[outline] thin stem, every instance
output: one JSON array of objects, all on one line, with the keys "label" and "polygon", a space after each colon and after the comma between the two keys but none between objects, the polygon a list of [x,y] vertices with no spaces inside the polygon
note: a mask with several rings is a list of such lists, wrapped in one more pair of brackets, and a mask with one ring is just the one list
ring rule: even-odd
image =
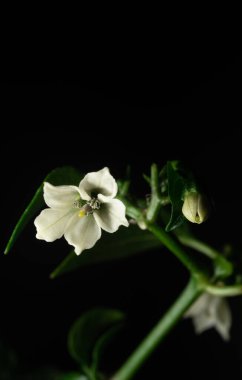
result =
[{"label": "thin stem", "polygon": [[195,249],[195,250],[204,254],[208,257],[212,259],[216,259],[217,257],[221,257],[221,254],[216,250],[205,243],[196,239],[189,237],[190,236],[177,235],[178,240],[183,244],[191,248]]},{"label": "thin stem", "polygon": [[159,182],[159,177],[158,168],[156,164],[152,164],[151,169],[151,184],[150,182],[151,188],[151,199],[150,204],[147,211],[147,220],[151,223],[155,221],[160,209],[161,205],[160,197]]},{"label": "thin stem", "polygon": [[185,265],[187,269],[195,275],[204,275],[204,274],[201,269],[201,268],[193,258],[185,251],[183,249],[178,242],[176,242],[172,236],[167,233],[162,229],[156,225],[151,223],[148,227],[148,228],[162,243],[164,245]]},{"label": "thin stem", "polygon": [[215,278],[216,276],[225,278],[229,276],[233,273],[233,263],[228,260],[220,253],[215,249],[211,247],[207,244],[192,237],[186,236],[184,236],[177,234],[177,237],[180,242],[186,246],[187,246],[194,249],[199,252],[202,253],[211,259],[216,263]]},{"label": "thin stem", "polygon": [[223,286],[208,285],[206,288],[206,291],[211,294],[218,296],[225,297],[237,296],[242,294],[242,285],[240,284],[237,285]]},{"label": "thin stem", "polygon": [[188,284],[181,294],[175,302],[165,314],[158,323],[136,349],[133,353],[117,372],[114,375],[111,380],[127,380],[131,379],[149,357],[159,344],[166,336],[173,327],[174,327],[184,314],[185,312],[198,297],[202,293],[202,289],[194,278],[191,278]]}]

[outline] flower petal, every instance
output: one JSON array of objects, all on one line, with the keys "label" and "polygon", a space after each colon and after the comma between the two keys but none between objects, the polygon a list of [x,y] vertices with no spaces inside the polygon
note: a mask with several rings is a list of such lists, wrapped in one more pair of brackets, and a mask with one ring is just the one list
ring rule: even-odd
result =
[{"label": "flower petal", "polygon": [[90,200],[93,196],[97,197],[102,202],[107,202],[111,199],[115,197],[118,189],[116,181],[110,173],[108,168],[106,167],[99,171],[88,173],[82,180],[79,185],[79,188],[82,199],[86,200]]},{"label": "flower petal", "polygon": [[100,209],[94,212],[94,217],[98,225],[104,230],[110,233],[117,231],[120,225],[123,225],[127,227],[129,226],[129,224],[125,216],[125,207],[123,203],[119,200],[115,199],[111,199],[110,202],[102,204]]},{"label": "flower petal", "polygon": [[54,210],[49,208],[43,210],[37,218],[35,219],[34,223],[37,229],[36,238],[47,241],[47,242],[51,242],[62,237],[64,233],[67,224],[73,214],[73,212],[69,210]]},{"label": "flower petal", "polygon": [[64,235],[65,238],[69,244],[75,246],[75,252],[78,256],[83,250],[92,248],[101,236],[101,228],[97,224],[95,220],[92,215],[85,216],[81,218],[78,215],[78,213],[76,213],[69,222]]},{"label": "flower petal", "polygon": [[214,327],[224,340],[229,340],[230,336],[230,330],[232,322],[232,317],[230,309],[228,304],[226,300],[221,297],[216,296],[206,293],[204,293],[191,307],[186,314],[185,317],[192,317],[196,333],[201,333],[206,330]]},{"label": "flower petal", "polygon": [[75,186],[54,186],[47,182],[45,182],[44,185],[44,197],[45,201],[48,206],[49,207],[57,210],[70,209],[75,201],[79,199],[80,199],[80,197],[79,188]]},{"label": "flower petal", "polygon": [[203,313],[200,315],[196,315],[198,316],[193,317],[193,323],[195,330],[196,334],[199,334],[211,328],[215,327],[213,318],[210,316],[205,316],[207,315]]},{"label": "flower petal", "polygon": [[192,305],[188,310],[185,315],[185,317],[191,317],[191,318],[201,314],[203,312],[209,308],[211,299],[211,295],[207,293],[203,293]]},{"label": "flower petal", "polygon": [[215,326],[217,330],[225,341],[228,341],[230,338],[230,330],[232,323],[232,315],[228,303],[225,299],[221,299],[221,300],[218,306],[217,313],[216,326]]}]

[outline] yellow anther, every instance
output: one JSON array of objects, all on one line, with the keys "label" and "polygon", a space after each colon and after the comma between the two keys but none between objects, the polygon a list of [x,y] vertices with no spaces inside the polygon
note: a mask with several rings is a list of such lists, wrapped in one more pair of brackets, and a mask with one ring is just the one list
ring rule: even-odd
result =
[{"label": "yellow anther", "polygon": [[85,210],[80,210],[78,214],[79,217],[81,218],[85,216],[86,214]]}]

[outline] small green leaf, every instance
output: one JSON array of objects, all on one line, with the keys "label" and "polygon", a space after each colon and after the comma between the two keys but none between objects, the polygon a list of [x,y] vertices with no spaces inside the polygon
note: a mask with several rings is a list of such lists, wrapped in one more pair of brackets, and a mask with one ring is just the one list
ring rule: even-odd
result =
[{"label": "small green leaf", "polygon": [[43,208],[45,204],[43,197],[43,184],[47,181],[54,185],[77,185],[81,179],[81,175],[78,170],[72,167],[66,167],[68,166],[55,169],[48,174],[41,185],[36,192],[34,196],[25,210],[17,223],[9,240],[5,249],[4,253],[7,254],[13,246],[17,239],[28,223],[36,214],[39,211]]},{"label": "small green leaf", "polygon": [[120,330],[121,324],[117,324],[110,328],[109,329],[108,331],[101,335],[101,336],[97,341],[95,346],[93,350],[93,363],[92,368],[93,366],[93,371],[97,377],[98,370],[100,366],[100,361],[101,363],[103,352],[104,354],[105,349],[108,345],[114,338]]},{"label": "small green leaf", "polygon": [[234,268],[232,263],[222,256],[217,256],[214,261],[215,271],[215,276],[217,280],[219,279],[221,280],[226,278],[230,276],[233,272]]},{"label": "small green leaf", "polygon": [[125,258],[160,246],[162,244],[148,231],[144,231],[136,226],[131,225],[127,228],[121,227],[117,232],[112,234],[104,233],[101,238],[91,250],[85,250],[79,257],[72,251],[57,267],[52,273],[50,278],[55,278],[65,273],[75,270],[80,267],[105,262]]},{"label": "small green leaf", "polygon": [[177,162],[172,161],[168,161],[167,164],[168,191],[168,192],[171,203],[171,216],[169,221],[166,227],[166,231],[168,232],[176,228],[182,224],[184,220],[181,212],[183,203],[183,195],[186,188],[186,184],[183,176],[181,176],[177,169]]},{"label": "small green leaf", "polygon": [[70,330],[68,337],[68,348],[71,356],[80,366],[83,372],[88,376],[93,375],[94,380],[96,377],[96,372],[100,357],[103,352],[105,342],[107,342],[117,326],[121,326],[121,324],[124,320],[124,314],[119,310],[99,308],[101,309],[95,309],[88,311],[79,318],[73,325]]}]

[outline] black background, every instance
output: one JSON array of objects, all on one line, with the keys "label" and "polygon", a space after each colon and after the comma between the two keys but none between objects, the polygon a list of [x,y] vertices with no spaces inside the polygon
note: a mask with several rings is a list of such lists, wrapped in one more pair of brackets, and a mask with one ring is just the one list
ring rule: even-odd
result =
[{"label": "black background", "polygon": [[[132,50],[125,57],[114,55],[106,62],[100,61],[82,69],[82,80],[52,80],[6,81],[1,84],[1,248],[2,252],[13,227],[36,188],[48,172],[57,166],[70,164],[85,172],[108,166],[115,177],[124,175],[127,163],[131,165],[134,181],[134,191],[144,196],[148,191],[142,180],[142,172],[148,173],[152,161],[162,165],[169,159],[182,159],[193,169],[215,202],[215,210],[210,220],[202,226],[193,227],[197,234],[218,248],[231,241],[242,251],[240,219],[242,198],[240,185],[241,167],[241,59],[237,48],[231,44],[212,44],[205,46],[172,49],[169,53],[152,49],[137,57]],[[188,278],[186,271],[172,255],[165,251],[150,252],[122,262],[88,268],[55,280],[49,280],[48,275],[69,250],[64,240],[49,244],[35,240],[35,228],[31,224],[22,235],[11,253],[0,258],[1,313],[0,318],[0,338],[19,354],[23,371],[48,365],[67,370],[75,368],[75,363],[69,358],[66,347],[66,336],[71,323],[84,311],[94,306],[118,307],[127,312],[128,322],[124,336],[120,337],[115,349],[106,356],[106,369],[114,370],[156,322],[182,289]],[[159,378],[165,373],[171,377],[178,373],[192,378],[198,371],[202,377],[209,372],[211,376],[241,375],[242,302],[238,300],[231,300],[234,321],[231,341],[225,344],[213,329],[196,338],[189,320],[181,322],[142,369],[137,379]]]}]

